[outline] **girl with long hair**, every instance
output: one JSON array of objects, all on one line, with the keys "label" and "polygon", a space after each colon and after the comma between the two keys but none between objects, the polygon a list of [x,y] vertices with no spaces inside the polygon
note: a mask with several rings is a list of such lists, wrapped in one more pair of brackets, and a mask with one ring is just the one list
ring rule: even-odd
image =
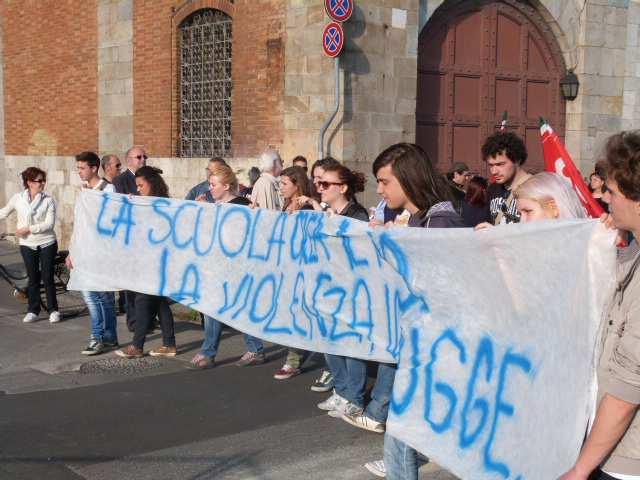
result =
[{"label": "girl with long hair", "polygon": [[[144,356],[144,344],[148,333],[156,317],[158,317],[162,334],[163,345],[149,352],[150,356],[173,357],[177,355],[174,326],[174,319],[167,298],[143,293],[135,293],[135,322],[133,339],[131,344],[114,352],[119,356],[130,359],[135,358],[140,358]],[[169,188],[162,177],[162,170],[151,166],[142,166],[135,173],[136,185],[140,196],[148,196],[169,198]]]}]

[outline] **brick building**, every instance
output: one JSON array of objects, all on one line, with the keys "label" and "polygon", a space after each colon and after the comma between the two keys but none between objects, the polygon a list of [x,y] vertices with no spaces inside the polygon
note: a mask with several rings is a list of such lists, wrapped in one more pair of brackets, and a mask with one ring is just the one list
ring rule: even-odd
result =
[{"label": "brick building", "polygon": [[[48,189],[59,202],[61,239],[66,242],[72,227],[74,199],[79,187],[72,155],[83,150],[122,154],[131,145],[143,145],[152,157],[150,163],[162,167],[174,196],[179,197],[201,179],[206,157],[222,153],[242,174],[266,146],[277,147],[287,162],[298,153],[315,160],[319,131],[334,106],[333,61],[322,54],[320,35],[328,20],[321,0],[20,0],[6,0],[0,3],[0,184],[0,204],[21,187],[17,175],[28,165],[37,165],[49,171]],[[460,159],[483,171],[478,152],[482,139],[498,125],[504,109],[509,111],[511,127],[525,138],[531,152],[531,167],[539,169],[541,156],[537,130],[538,115],[549,118],[585,175],[592,167],[604,138],[617,130],[638,127],[640,118],[638,37],[640,2],[623,0],[357,0],[352,18],[345,25],[347,44],[340,62],[340,110],[325,135],[325,151],[368,173],[376,153],[397,140],[421,143],[442,168]],[[562,97],[559,82],[571,68],[581,81],[578,97],[570,102]],[[376,199],[370,187],[363,201],[370,203]]]}]

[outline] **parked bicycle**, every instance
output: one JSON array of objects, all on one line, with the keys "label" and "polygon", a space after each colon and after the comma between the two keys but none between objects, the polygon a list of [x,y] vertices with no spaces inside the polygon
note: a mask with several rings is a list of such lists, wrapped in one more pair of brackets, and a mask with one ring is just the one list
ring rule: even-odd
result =
[{"label": "parked bicycle", "polygon": [[[10,285],[13,289],[13,296],[20,301],[27,301],[27,295],[28,277],[23,264],[10,266],[0,263],[0,277]],[[57,296],[63,298],[70,293],[67,286],[70,277],[70,273],[65,263],[65,261],[69,253],[67,250],[59,250],[56,255],[54,262],[54,283]],[[86,307],[81,299],[75,299],[69,298],[64,303],[69,305],[64,307],[64,317],[68,318],[80,315],[86,311]],[[46,310],[46,294],[43,286],[41,283],[40,294],[40,302],[43,309]],[[0,240],[5,240],[8,238],[15,237],[15,233],[0,233]]]}]

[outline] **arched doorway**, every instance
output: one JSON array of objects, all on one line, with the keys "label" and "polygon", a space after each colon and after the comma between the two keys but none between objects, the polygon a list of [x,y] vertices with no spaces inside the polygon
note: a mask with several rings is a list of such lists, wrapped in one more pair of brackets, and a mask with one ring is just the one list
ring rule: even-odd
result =
[{"label": "arched doorway", "polygon": [[540,171],[544,168],[539,133],[539,116],[547,118],[560,137],[564,136],[565,114],[565,102],[561,96],[559,82],[565,71],[564,61],[556,41],[540,14],[524,2],[513,0],[492,1],[486,0],[466,1],[442,5],[420,33],[418,55],[418,74],[416,120],[416,142],[424,148],[444,172],[453,162],[464,161],[475,171],[486,175],[486,166],[480,157],[480,149],[485,137],[499,128],[504,110],[509,114],[508,127],[525,139],[529,151],[528,170]]}]

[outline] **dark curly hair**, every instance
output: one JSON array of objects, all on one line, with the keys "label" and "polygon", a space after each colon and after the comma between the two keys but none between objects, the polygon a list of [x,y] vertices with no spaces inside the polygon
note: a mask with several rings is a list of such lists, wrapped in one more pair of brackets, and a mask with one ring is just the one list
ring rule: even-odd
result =
[{"label": "dark curly hair", "polygon": [[495,157],[500,154],[505,154],[515,164],[522,165],[526,162],[528,155],[526,145],[519,136],[512,132],[505,132],[499,131],[486,138],[481,150],[483,160],[486,161],[490,158]]},{"label": "dark curly hair", "polygon": [[313,174],[315,169],[318,167],[325,169],[326,169],[327,166],[332,165],[332,166],[336,165],[340,165],[339,161],[332,157],[329,156],[318,160],[313,163],[310,171],[312,176]]},{"label": "dark curly hair", "polygon": [[615,180],[621,193],[627,198],[634,201],[640,201],[640,130],[624,131],[613,135],[608,139],[605,147],[606,167],[606,176]]},{"label": "dark curly hair", "polygon": [[157,197],[162,197],[169,198],[169,190],[167,185],[161,175],[164,172],[158,168],[150,166],[143,166],[138,169],[135,174],[135,178],[142,178],[151,185],[151,195]]},{"label": "dark curly hair", "polygon": [[335,172],[342,183],[347,186],[347,190],[345,193],[345,197],[349,200],[355,200],[355,193],[363,192],[365,188],[366,178],[362,172],[353,171],[341,164],[330,163],[322,166],[325,172]]},{"label": "dark curly hair", "polygon": [[29,167],[20,173],[22,178],[24,189],[28,188],[28,181],[34,181],[39,177],[37,176],[42,176],[42,180],[46,181],[46,172],[36,167]]}]

